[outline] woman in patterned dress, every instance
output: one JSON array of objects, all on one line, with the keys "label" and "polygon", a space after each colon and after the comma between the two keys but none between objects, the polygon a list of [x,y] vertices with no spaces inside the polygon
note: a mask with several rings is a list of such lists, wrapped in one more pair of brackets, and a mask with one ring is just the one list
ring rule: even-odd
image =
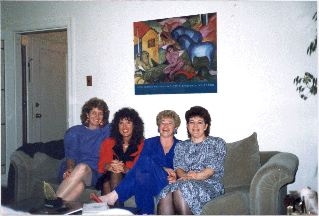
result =
[{"label": "woman in patterned dress", "polygon": [[185,118],[187,123],[187,130],[189,139],[185,141],[177,143],[175,148],[174,165],[174,169],[177,175],[177,181],[166,186],[160,193],[158,197],[158,214],[163,215],[186,214],[188,215],[193,214],[200,214],[204,205],[211,200],[224,193],[224,188],[222,183],[222,179],[224,172],[224,160],[226,153],[225,141],[218,137],[209,136],[211,122],[210,113],[204,108],[199,106],[195,106],[190,108],[185,114]]}]

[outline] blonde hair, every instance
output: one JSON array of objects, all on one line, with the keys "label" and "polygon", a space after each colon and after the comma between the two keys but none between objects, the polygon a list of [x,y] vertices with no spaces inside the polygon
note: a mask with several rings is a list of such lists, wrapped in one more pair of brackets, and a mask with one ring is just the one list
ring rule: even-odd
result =
[{"label": "blonde hair", "polygon": [[167,118],[172,118],[174,122],[176,128],[178,128],[180,125],[181,121],[179,116],[175,111],[171,110],[164,110],[160,112],[159,112],[156,118],[156,123],[158,127],[161,123],[161,120],[164,118],[169,117]]}]

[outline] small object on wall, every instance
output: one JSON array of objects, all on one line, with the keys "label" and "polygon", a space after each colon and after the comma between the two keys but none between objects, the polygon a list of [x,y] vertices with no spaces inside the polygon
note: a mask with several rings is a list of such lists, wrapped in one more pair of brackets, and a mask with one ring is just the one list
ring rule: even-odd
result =
[{"label": "small object on wall", "polygon": [[88,86],[92,86],[92,76],[86,76],[87,87]]}]

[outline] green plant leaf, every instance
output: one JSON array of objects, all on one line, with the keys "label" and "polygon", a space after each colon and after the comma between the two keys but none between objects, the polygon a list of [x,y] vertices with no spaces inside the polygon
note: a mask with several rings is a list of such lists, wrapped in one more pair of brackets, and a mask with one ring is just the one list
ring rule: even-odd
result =
[{"label": "green plant leaf", "polygon": [[[294,78],[293,83],[297,86],[296,90],[299,94],[299,95],[302,99],[306,100],[308,99],[308,95],[316,95],[317,93],[317,77],[313,76],[310,72],[305,72],[303,77],[297,76]],[[307,54],[310,55],[316,51],[317,47],[317,33],[314,39],[309,45],[307,48]],[[312,18],[315,22],[317,25],[316,20],[317,22],[317,12],[315,12]],[[306,92],[306,94],[303,93]]]}]

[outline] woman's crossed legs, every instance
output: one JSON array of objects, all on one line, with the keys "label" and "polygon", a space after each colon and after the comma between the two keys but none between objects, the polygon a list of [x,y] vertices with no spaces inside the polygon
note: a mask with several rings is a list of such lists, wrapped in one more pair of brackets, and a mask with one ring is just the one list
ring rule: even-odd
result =
[{"label": "woman's crossed legs", "polygon": [[92,182],[92,170],[87,164],[81,163],[77,165],[76,165],[69,177],[65,178],[59,186],[56,193],[57,197],[59,197],[66,201],[73,201],[75,200],[81,195],[85,188],[85,186],[90,186]]}]

